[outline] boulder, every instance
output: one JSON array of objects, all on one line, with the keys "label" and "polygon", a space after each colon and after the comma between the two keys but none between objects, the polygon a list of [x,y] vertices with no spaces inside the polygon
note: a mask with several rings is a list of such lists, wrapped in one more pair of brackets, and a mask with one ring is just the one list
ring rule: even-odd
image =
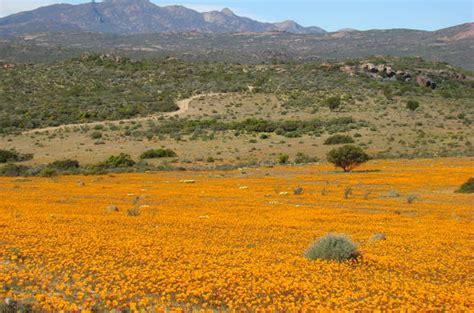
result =
[{"label": "boulder", "polygon": [[117,206],[113,205],[109,205],[106,209],[106,212],[111,213],[115,212],[119,212],[119,208]]},{"label": "boulder", "polygon": [[385,71],[387,76],[390,77],[392,77],[396,75],[395,71],[390,67],[387,67]]},{"label": "boulder", "polygon": [[380,64],[376,66],[378,67],[376,68],[378,73],[384,73],[386,70],[386,66],[384,64]]},{"label": "boulder", "polygon": [[418,85],[424,87],[428,87],[432,89],[436,89],[436,83],[431,80],[431,79],[426,76],[422,75],[418,75],[416,78],[416,81]]},{"label": "boulder", "polygon": [[369,72],[376,73],[377,71],[377,70],[376,66],[372,63],[366,63],[362,65],[362,69]]},{"label": "boulder", "polygon": [[401,76],[401,80],[405,82],[411,81],[412,77],[410,73],[405,73]]},{"label": "boulder", "polygon": [[375,235],[371,236],[370,240],[373,241],[377,241],[386,240],[386,236],[383,234],[379,233],[377,234],[373,234]]}]

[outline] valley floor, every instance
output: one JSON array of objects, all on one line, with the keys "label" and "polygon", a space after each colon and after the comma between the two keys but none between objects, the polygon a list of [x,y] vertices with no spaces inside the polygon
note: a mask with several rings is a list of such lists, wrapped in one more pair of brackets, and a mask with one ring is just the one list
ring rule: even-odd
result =
[{"label": "valley floor", "polygon": [[[328,164],[249,169],[221,172],[170,172],[92,176],[68,176],[52,178],[0,178],[0,301],[11,298],[45,311],[108,310],[143,310],[150,311],[206,309],[263,311],[370,310],[378,309],[448,311],[469,311],[474,305],[472,298],[472,268],[473,209],[474,199],[472,195],[453,192],[472,175],[473,158],[432,159],[372,161],[349,174],[336,171]],[[332,232],[348,234],[358,244],[363,257],[356,262],[342,263],[306,260],[302,254],[314,239]],[[377,241],[369,239],[375,234],[385,234],[386,240]],[[299,186],[303,188],[302,195],[294,195],[293,190]]]}]

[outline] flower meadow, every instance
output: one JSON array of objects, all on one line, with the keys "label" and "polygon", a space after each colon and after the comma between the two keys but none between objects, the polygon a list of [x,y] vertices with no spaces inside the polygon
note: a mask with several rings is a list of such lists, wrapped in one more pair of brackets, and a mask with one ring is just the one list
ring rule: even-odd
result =
[{"label": "flower meadow", "polygon": [[[473,289],[473,195],[453,192],[472,175],[473,158],[430,160],[373,160],[351,173],[343,173],[326,164],[247,169],[232,171],[167,172],[94,176],[68,176],[26,179],[0,178],[0,300],[10,299],[39,311],[183,311],[213,312],[217,311],[294,312],[375,310],[418,311],[469,311],[474,308]],[[306,259],[303,253],[313,241],[329,233],[343,233],[357,244],[360,255],[357,259],[344,262]]]}]

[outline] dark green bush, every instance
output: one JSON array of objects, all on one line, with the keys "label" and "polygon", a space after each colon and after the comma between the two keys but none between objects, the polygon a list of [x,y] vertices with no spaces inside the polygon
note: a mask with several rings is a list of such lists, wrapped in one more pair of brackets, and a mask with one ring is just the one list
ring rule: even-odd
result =
[{"label": "dark green bush", "polygon": [[295,162],[297,164],[302,164],[313,163],[318,161],[320,160],[316,157],[311,157],[301,152],[296,153]]},{"label": "dark green bush", "polygon": [[354,143],[354,141],[352,137],[348,135],[345,135],[337,134],[327,138],[324,142],[324,145],[332,145],[341,144]]},{"label": "dark green bush", "polygon": [[320,238],[310,245],[305,252],[304,255],[307,259],[314,260],[318,259],[342,262],[352,259],[355,259],[360,256],[357,247],[348,237],[344,235],[334,234],[329,234],[325,236]]},{"label": "dark green bush", "polygon": [[406,104],[406,108],[412,111],[415,111],[420,105],[418,101],[412,100],[408,100]]},{"label": "dark green bush", "polygon": [[159,148],[161,149],[154,149],[146,151],[140,155],[140,158],[143,159],[164,158],[171,157],[176,157],[177,155],[173,150],[169,149],[163,149]]},{"label": "dark green bush", "polygon": [[333,163],[336,167],[340,167],[346,172],[350,171],[361,164],[366,162],[370,160],[370,156],[363,151],[362,148],[356,146],[350,145],[346,145],[332,150],[327,153],[327,158],[328,162]]},{"label": "dark green bush", "polygon": [[37,176],[44,177],[53,177],[58,175],[58,171],[54,169],[49,167],[44,167],[37,175]]},{"label": "dark green bush", "polygon": [[67,159],[63,160],[58,160],[53,162],[48,165],[49,168],[55,169],[61,171],[71,171],[78,170],[80,167],[80,163],[76,160]]},{"label": "dark green bush", "polygon": [[338,97],[329,97],[324,100],[324,105],[326,105],[330,110],[334,110],[338,108],[341,104],[341,99]]},{"label": "dark green bush", "polygon": [[29,160],[33,158],[33,154],[22,154],[14,150],[0,150],[0,163],[13,162],[17,162]]},{"label": "dark green bush", "polygon": [[289,156],[285,154],[280,154],[278,158],[278,163],[281,164],[287,164],[289,160]]},{"label": "dark green bush", "polygon": [[455,191],[458,193],[474,193],[474,178],[471,178],[463,184],[458,190]]},{"label": "dark green bush", "polygon": [[0,176],[10,176],[14,177],[19,176],[27,176],[29,168],[25,166],[13,164],[7,164],[0,168]]},{"label": "dark green bush", "polygon": [[122,168],[131,167],[135,165],[135,163],[129,154],[121,153],[120,154],[115,156],[111,156],[106,160],[98,165],[100,166],[98,167],[109,168]]},{"label": "dark green bush", "polygon": [[98,131],[93,131],[95,132],[92,132],[90,136],[91,136],[92,139],[98,139],[102,138],[102,132]]}]

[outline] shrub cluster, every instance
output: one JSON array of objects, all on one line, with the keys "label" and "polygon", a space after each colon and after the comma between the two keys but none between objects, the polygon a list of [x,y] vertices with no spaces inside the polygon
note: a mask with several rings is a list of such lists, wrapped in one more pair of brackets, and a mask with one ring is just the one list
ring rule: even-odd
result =
[{"label": "shrub cluster", "polygon": [[140,159],[145,159],[162,158],[175,157],[178,155],[173,150],[169,149],[163,149],[159,148],[161,149],[156,149],[148,150],[143,153],[140,155]]},{"label": "shrub cluster", "polygon": [[351,117],[340,117],[327,120],[322,120],[316,119],[303,121],[295,120],[290,120],[276,121],[261,119],[248,119],[241,121],[226,122],[215,119],[210,119],[188,120],[182,119],[161,121],[161,122],[150,126],[149,135],[167,135],[176,136],[177,134],[186,135],[194,135],[208,131],[234,131],[237,133],[245,132],[250,133],[273,133],[290,138],[300,137],[305,134],[314,135],[318,135],[324,131],[331,133],[344,132],[370,126],[369,122],[363,121],[358,121]]},{"label": "shrub cluster", "polygon": [[33,154],[22,154],[14,150],[0,150],[0,163],[15,162],[27,161],[33,158]]},{"label": "shrub cluster", "polygon": [[327,138],[324,142],[324,145],[332,145],[343,144],[354,143],[354,141],[352,137],[348,135],[337,134]]}]

